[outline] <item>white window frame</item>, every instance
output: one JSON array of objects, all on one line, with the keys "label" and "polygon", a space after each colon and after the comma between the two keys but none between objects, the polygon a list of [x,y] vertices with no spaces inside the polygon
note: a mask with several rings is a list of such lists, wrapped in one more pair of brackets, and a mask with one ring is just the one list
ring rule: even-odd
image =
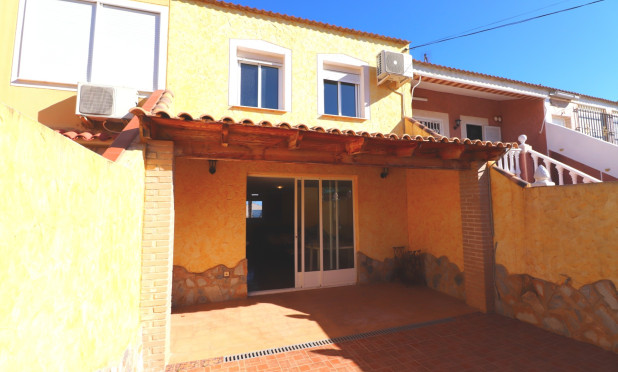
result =
[{"label": "white window frame", "polygon": [[438,118],[420,117],[414,117],[414,119],[418,121],[422,124],[426,126],[430,129],[435,131],[435,129],[431,128],[425,124],[430,122],[439,124],[440,128],[440,132],[439,133],[440,135],[448,137],[447,132],[448,134],[448,128],[444,125],[444,121],[443,120]]},{"label": "white window frame", "polygon": [[[347,116],[327,114],[324,111],[324,80],[331,80],[356,84],[356,90],[357,116],[351,118],[362,119],[370,119],[370,102],[369,79],[369,63],[343,54],[318,54],[317,59],[317,86],[318,108],[318,116],[324,117],[333,116],[347,118]],[[339,103],[339,111],[342,109]]]},{"label": "white window frame", "polygon": [[[342,109],[342,104],[341,106],[342,99],[341,88],[341,84],[345,83],[354,85],[354,95],[355,109],[356,115],[352,117],[358,118],[360,116],[361,110],[359,99],[360,81],[360,75],[351,73],[345,73],[331,70],[327,70],[323,72],[324,79],[322,79],[322,85],[326,80],[335,82],[337,85],[337,104],[338,114],[330,114],[324,113],[327,115],[346,116],[341,113]],[[321,103],[324,103],[323,99]]]},{"label": "white window frame", "polygon": [[[240,67],[241,63],[278,67],[279,71],[279,88],[278,107],[275,111],[291,111],[291,80],[292,76],[291,71],[291,50],[262,40],[230,39],[229,48],[229,73],[228,102],[229,106],[234,107],[264,110],[273,110],[273,109],[240,105]],[[259,92],[258,94],[258,102],[260,102]]]},{"label": "white window frame", "polygon": [[[245,106],[247,107],[267,109],[273,109],[269,108],[262,107],[262,96],[261,92],[262,84],[262,66],[271,67],[277,68],[279,77],[279,84],[277,93],[278,95],[278,104],[276,110],[278,110],[281,105],[281,73],[281,64],[273,63],[268,63],[240,58],[238,62],[239,75],[242,68],[242,64],[249,65],[258,66],[258,80],[257,85],[258,89],[257,96],[257,106]],[[238,101],[240,105],[241,99],[241,86],[239,86],[238,92]],[[239,85],[242,83],[239,79]]]},{"label": "white window frame", "polygon": [[[165,6],[151,4],[128,0],[77,0],[81,2],[97,4],[97,8],[103,5],[112,6],[134,10],[159,14],[159,54],[156,62],[158,69],[156,89],[164,89],[166,84],[167,38],[169,9]],[[25,18],[26,4],[27,0],[19,0],[18,17],[13,54],[13,58],[11,78],[11,85],[44,88],[61,90],[76,91],[79,82],[71,83],[31,80],[18,76],[21,55],[22,33]],[[139,58],[139,56],[128,56],[125,58]],[[96,44],[96,31],[93,30],[95,36],[94,40]],[[95,62],[91,61],[90,70]]]}]

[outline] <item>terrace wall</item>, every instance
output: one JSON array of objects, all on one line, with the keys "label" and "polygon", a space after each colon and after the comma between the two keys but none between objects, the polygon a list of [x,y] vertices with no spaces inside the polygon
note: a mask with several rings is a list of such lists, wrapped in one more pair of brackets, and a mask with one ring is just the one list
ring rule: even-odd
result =
[{"label": "terrace wall", "polygon": [[618,293],[615,286],[618,281],[618,197],[618,183],[568,185],[560,187],[522,188],[497,171],[493,170],[491,180],[496,252],[496,310],[500,313],[576,339],[595,344],[618,353]]},{"label": "terrace wall", "polygon": [[107,370],[128,371],[141,369],[141,333],[139,319],[142,220],[144,189],[144,164],[141,150],[126,151],[117,163],[113,163],[0,103],[0,196],[0,296],[3,300],[0,306],[0,371],[32,370],[77,371]]}]

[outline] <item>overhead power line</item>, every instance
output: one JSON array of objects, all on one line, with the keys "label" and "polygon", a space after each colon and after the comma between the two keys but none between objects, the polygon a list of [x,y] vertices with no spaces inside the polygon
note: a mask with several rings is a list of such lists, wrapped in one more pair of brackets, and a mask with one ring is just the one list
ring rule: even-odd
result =
[{"label": "overhead power line", "polygon": [[552,12],[529,18],[517,21],[512,22],[497,26],[477,31],[455,36],[448,37],[430,42],[423,44],[417,45],[409,48],[410,50],[425,46],[431,45],[469,36],[497,29],[522,23],[541,18],[560,13],[569,11],[591,5],[597,3],[603,2],[605,0],[597,0],[588,3],[564,9]]}]

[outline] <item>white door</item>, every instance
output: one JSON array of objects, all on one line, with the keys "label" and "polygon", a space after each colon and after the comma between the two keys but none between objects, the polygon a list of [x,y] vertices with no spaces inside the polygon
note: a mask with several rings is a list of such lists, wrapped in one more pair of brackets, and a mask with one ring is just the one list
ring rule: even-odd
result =
[{"label": "white door", "polygon": [[302,179],[296,181],[296,288],[308,288],[352,284],[356,283],[353,196],[352,180],[322,179]]}]

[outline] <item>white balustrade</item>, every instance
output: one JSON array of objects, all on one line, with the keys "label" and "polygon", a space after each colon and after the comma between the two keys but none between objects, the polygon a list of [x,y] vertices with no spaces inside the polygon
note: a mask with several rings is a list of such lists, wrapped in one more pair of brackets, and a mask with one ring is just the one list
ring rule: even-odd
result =
[{"label": "white balustrade", "polygon": [[[533,150],[531,146],[526,144],[527,136],[521,134],[518,138],[520,143],[519,148],[512,148],[507,151],[504,156],[496,162],[496,166],[521,178],[520,158],[523,154],[524,159],[529,154],[533,161],[535,173],[535,182],[531,186],[551,186],[555,185],[551,180],[552,164],[558,173],[558,185],[564,185],[564,171],[568,170],[572,184],[577,184],[579,176],[583,183],[598,183],[602,181],[576,169],[565,164]],[[541,159],[544,165],[538,164]]]},{"label": "white balustrade", "polygon": [[520,158],[521,149],[517,148],[512,148],[507,151],[503,157],[498,160],[496,164],[499,168],[516,175],[517,177],[521,177]]}]

